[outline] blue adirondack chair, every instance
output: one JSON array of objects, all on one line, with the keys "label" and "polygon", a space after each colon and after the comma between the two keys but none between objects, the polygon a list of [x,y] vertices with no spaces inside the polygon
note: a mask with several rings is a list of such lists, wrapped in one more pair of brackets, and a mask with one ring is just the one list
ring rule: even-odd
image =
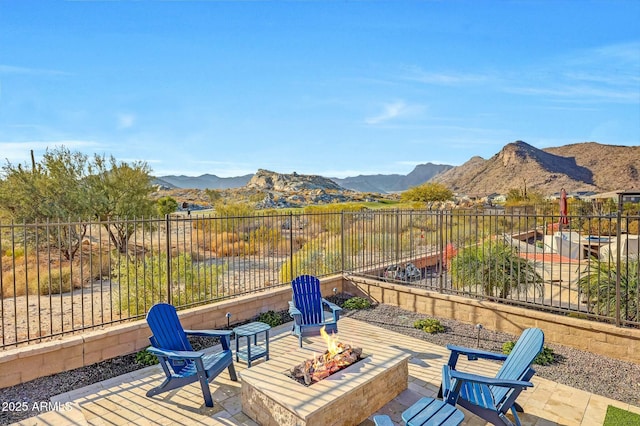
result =
[{"label": "blue adirondack chair", "polygon": [[[289,304],[289,314],[293,317],[294,321],[292,332],[299,337],[299,344],[302,348],[302,341],[303,337],[319,335],[320,329],[324,326],[327,333],[337,333],[337,324],[339,317],[339,313],[343,309],[321,297],[320,282],[318,278],[310,275],[300,275],[292,281],[292,285],[293,295],[292,300]],[[331,318],[327,319],[325,317],[324,305],[331,310]]]},{"label": "blue adirondack chair", "polygon": [[[534,360],[543,348],[544,335],[541,329],[531,328],[524,331],[509,355],[450,345],[446,346],[451,352],[448,364],[443,366],[442,375],[442,395],[444,400],[451,405],[459,405],[495,425],[512,425],[511,421],[505,416],[510,409],[516,422],[520,426],[520,421],[516,412],[520,408],[515,402],[520,393],[528,387],[534,386],[529,381],[536,371],[531,367]],[[455,370],[459,355],[466,355],[469,360],[486,359],[503,361],[502,366],[495,377],[487,377]]]},{"label": "blue adirondack chair", "polygon": [[[148,324],[153,334],[150,338],[151,346],[147,350],[158,358],[166,376],[165,381],[159,386],[148,391],[146,395],[149,397],[199,381],[201,386],[206,406],[213,407],[213,401],[209,387],[209,383],[227,367],[231,380],[237,381],[230,344],[231,331],[217,330],[184,330],[179,320],[175,307],[164,302],[153,306],[149,311],[146,318]],[[189,335],[193,336],[216,337],[220,339],[222,350],[215,353],[205,355],[203,352],[194,351],[187,337]]]}]

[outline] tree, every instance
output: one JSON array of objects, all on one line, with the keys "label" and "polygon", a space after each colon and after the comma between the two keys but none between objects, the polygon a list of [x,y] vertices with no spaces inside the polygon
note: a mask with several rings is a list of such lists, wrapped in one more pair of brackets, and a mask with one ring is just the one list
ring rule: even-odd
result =
[{"label": "tree", "polygon": [[497,241],[488,241],[483,244],[470,246],[460,250],[450,263],[455,287],[459,288],[481,286],[484,295],[505,299],[514,291],[525,292],[533,285],[542,295],[543,287],[543,279],[535,269],[534,265],[527,260],[519,257],[512,247]]},{"label": "tree", "polygon": [[176,211],[178,207],[178,203],[174,198],[169,196],[161,197],[157,202],[157,210],[159,215],[162,216],[172,213]]},{"label": "tree", "polygon": [[445,201],[453,199],[453,193],[444,185],[437,183],[426,183],[410,188],[401,194],[401,199],[404,201],[411,201],[428,202]]},{"label": "tree", "polygon": [[52,150],[47,150],[40,164],[34,163],[31,168],[21,165],[15,166],[8,162],[3,168],[4,179],[0,188],[0,200],[4,209],[8,210],[13,219],[30,223],[40,221],[87,217],[91,209],[89,197],[90,190],[85,180],[88,164],[86,155],[79,153],[73,153],[64,147]]},{"label": "tree", "polygon": [[153,191],[152,180],[149,167],[143,162],[135,162],[131,164],[123,162],[118,163],[112,156],[108,160],[104,157],[96,155],[93,162],[89,167],[90,175],[88,179],[91,190],[91,197],[93,213],[96,218],[103,221],[103,225],[107,231],[112,242],[118,249],[122,253],[126,252],[127,245],[130,237],[138,227],[138,222],[128,220],[153,215],[156,211],[153,201],[149,197]]},{"label": "tree", "polygon": [[[3,168],[4,180],[0,181],[0,204],[13,220],[28,223],[35,223],[53,220],[70,222],[62,226],[49,227],[49,232],[42,236],[41,241],[47,240],[51,246],[58,248],[67,260],[73,259],[87,231],[87,224],[81,220],[87,218],[91,210],[91,190],[86,181],[87,165],[87,156],[62,147],[54,150],[47,150],[39,164],[34,162],[31,167],[20,165],[15,166],[8,162]],[[35,232],[40,228],[36,227]]]},{"label": "tree", "polygon": [[[117,163],[112,156],[108,162],[104,157],[96,156],[91,163],[86,155],[63,147],[46,151],[40,163],[33,162],[32,166],[22,165],[15,166],[8,162],[3,168],[4,179],[0,180],[0,205],[13,220],[28,223],[34,223],[56,220],[69,222],[61,226],[49,227],[45,236],[50,246],[58,247],[66,259],[72,260],[79,247],[88,228],[87,220],[92,216],[105,221],[112,219],[128,219],[155,214],[154,204],[149,197],[153,190],[149,168],[145,163],[136,162],[131,165],[124,163]],[[135,230],[135,223],[124,221],[105,225],[112,241],[121,252],[125,250],[128,239]]]}]

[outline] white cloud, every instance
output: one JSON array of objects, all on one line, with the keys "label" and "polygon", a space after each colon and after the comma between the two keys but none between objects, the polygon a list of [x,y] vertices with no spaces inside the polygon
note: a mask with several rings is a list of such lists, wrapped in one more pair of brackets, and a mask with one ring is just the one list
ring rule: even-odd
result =
[{"label": "white cloud", "polygon": [[72,74],[64,71],[45,69],[31,68],[0,64],[0,74],[11,74],[34,75],[63,75],[67,76]]},{"label": "white cloud", "polygon": [[419,108],[410,106],[403,101],[396,101],[396,102],[385,104],[381,113],[375,116],[371,117],[365,119],[365,123],[372,125],[378,124],[403,116],[410,114]]},{"label": "white cloud", "polygon": [[126,129],[130,128],[134,125],[136,120],[136,116],[134,114],[130,114],[120,113],[117,118],[118,126],[119,129]]},{"label": "white cloud", "polygon": [[454,72],[428,72],[417,66],[413,66],[411,67],[406,67],[404,71],[403,79],[428,84],[453,86],[471,84],[485,81],[489,78],[485,75]]}]

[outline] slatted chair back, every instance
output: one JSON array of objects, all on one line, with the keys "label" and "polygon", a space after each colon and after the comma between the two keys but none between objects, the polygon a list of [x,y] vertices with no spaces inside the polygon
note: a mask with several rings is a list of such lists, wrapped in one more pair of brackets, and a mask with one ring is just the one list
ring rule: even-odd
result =
[{"label": "slatted chair back", "polygon": [[[169,304],[164,303],[160,303],[153,306],[149,311],[147,315],[146,320],[153,334],[150,338],[152,346],[166,350],[181,351],[194,351],[180,322],[175,307]],[[168,360],[174,371],[178,373],[189,364],[189,362]]]},{"label": "slatted chair back", "polygon": [[302,275],[297,277],[292,281],[293,299],[295,306],[302,312],[303,324],[319,324],[324,322],[324,316],[322,306],[322,298],[319,278],[309,275]]},{"label": "slatted chair back", "polygon": [[[538,328],[530,328],[523,331],[512,350],[495,377],[496,379],[519,380],[528,381],[536,372],[530,367],[538,354],[542,351],[544,343],[544,334],[542,330]],[[509,398],[513,392],[511,388],[495,386],[490,386],[496,405],[505,405],[510,406],[512,402]],[[517,395],[513,395],[514,401]]]}]

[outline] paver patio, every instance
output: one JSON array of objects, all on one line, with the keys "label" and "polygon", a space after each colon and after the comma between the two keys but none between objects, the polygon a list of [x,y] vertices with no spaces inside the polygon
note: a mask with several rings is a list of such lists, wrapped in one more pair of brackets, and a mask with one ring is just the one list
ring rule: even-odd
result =
[{"label": "paver patio", "polygon": [[[164,374],[159,366],[153,366],[86,387],[59,395],[51,400],[71,409],[49,412],[21,421],[16,425],[167,425],[171,424],[234,425],[257,425],[241,410],[241,379],[237,382],[230,381],[225,370],[210,384],[215,404],[212,408],[205,407],[201,390],[198,383],[151,398],[146,397],[145,393],[164,379]],[[409,382],[406,390],[364,421],[362,425],[373,425],[371,418],[376,414],[388,414],[396,424],[401,424],[401,413],[423,396],[433,397],[437,394],[440,382],[441,366],[449,359],[446,348],[377,327],[368,323],[346,317],[339,320],[339,341],[374,350],[378,347],[389,346],[409,354]],[[535,426],[550,425],[602,425],[608,404],[640,414],[640,408],[534,376],[534,388],[523,392],[518,400],[525,410],[520,416],[523,425]],[[271,360],[294,350],[299,350],[297,337],[290,334],[291,323],[272,329],[270,344]],[[488,361],[475,361],[470,368],[469,361],[461,360],[458,364],[463,371],[467,367],[483,374],[494,375],[499,365]],[[309,357],[324,350],[324,343],[320,337],[305,338],[304,350],[309,352]],[[481,419],[465,411],[464,425],[471,426],[487,424]],[[235,364],[241,378],[246,365],[241,362]],[[266,361],[260,360],[254,366]]]}]

